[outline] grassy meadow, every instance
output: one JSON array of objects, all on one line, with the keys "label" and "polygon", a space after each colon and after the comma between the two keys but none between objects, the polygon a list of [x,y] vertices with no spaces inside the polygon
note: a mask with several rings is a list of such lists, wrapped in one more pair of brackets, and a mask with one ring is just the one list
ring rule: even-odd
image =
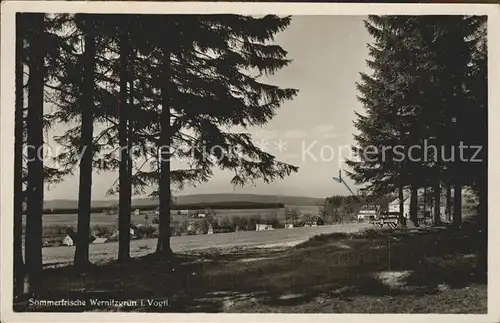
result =
[{"label": "grassy meadow", "polygon": [[[77,220],[77,213],[62,213],[60,214],[44,214],[43,219],[43,237],[52,237],[65,235],[69,227],[76,230]],[[286,220],[284,208],[268,208],[266,209],[214,209],[215,214],[215,218],[219,219],[237,217],[250,217],[259,216],[263,218],[276,217],[283,224]],[[91,213],[91,228],[96,229],[102,229],[113,230],[117,228],[118,220],[118,214],[95,213]],[[152,223],[155,216],[155,211],[141,211],[139,215],[131,213],[131,220],[133,224],[151,225],[156,226]],[[319,206],[298,206],[294,205],[285,207],[295,209],[301,213],[301,215],[308,214],[315,215],[319,214]],[[186,215],[179,215],[177,210],[171,210],[172,225],[176,226],[185,221],[191,221],[194,219]]]},{"label": "grassy meadow", "polygon": [[[294,247],[264,248],[211,248],[200,250],[185,249],[176,251],[176,260],[172,263],[162,262],[148,256],[138,257],[125,266],[110,261],[83,276],[66,267],[45,270],[43,280],[45,291],[40,294],[41,299],[51,299],[52,295],[82,298],[119,299],[135,299],[147,295],[157,300],[169,300],[169,305],[163,308],[134,306],[117,309],[123,311],[271,313],[485,313],[487,309],[485,264],[478,255],[486,247],[481,227],[474,223],[465,223],[461,228],[443,227],[395,230],[383,230],[373,229],[362,232],[339,232],[316,236]],[[92,305],[85,307],[70,307],[69,311],[93,310]],[[278,230],[274,232],[259,232],[263,234],[285,233],[290,230]],[[180,239],[201,239],[207,236],[193,236]],[[15,305],[23,309],[27,304],[21,302]],[[99,310],[116,311],[115,306]],[[237,234],[257,234],[255,231]],[[43,307],[47,312],[52,308]]]}]

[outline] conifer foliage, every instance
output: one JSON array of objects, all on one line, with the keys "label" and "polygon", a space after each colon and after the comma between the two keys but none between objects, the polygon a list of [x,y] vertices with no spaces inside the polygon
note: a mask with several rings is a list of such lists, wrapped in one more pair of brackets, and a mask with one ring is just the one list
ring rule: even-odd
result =
[{"label": "conifer foliage", "polygon": [[[79,170],[78,222],[74,265],[83,271],[89,263],[89,243],[91,212],[92,175],[97,172],[118,170],[118,180],[111,186],[109,194],[119,193],[119,261],[125,261],[129,258],[131,198],[135,194],[150,193],[158,197],[160,217],[157,255],[163,259],[171,259],[170,236],[170,211],[173,188],[208,181],[215,167],[235,172],[231,184],[238,185],[259,179],[269,182],[297,171],[297,167],[282,162],[257,147],[248,133],[233,130],[265,125],[285,101],[293,99],[298,90],[280,87],[263,82],[263,76],[273,74],[291,63],[284,49],[273,43],[274,36],[288,27],[291,18],[271,15],[258,18],[236,15],[113,15],[87,14],[21,14],[17,24],[16,85],[16,201],[15,250],[16,294],[22,293],[21,286],[26,268],[32,291],[36,290],[42,268],[41,247],[44,184],[61,180]],[[44,143],[43,130],[56,128],[59,132],[54,139],[62,149],[57,156],[43,160],[30,155],[29,163],[23,163],[22,149],[25,144],[41,148]],[[26,241],[26,265],[22,265],[22,215],[23,201],[27,204]],[[24,66],[28,67],[28,85],[24,88]],[[23,93],[26,88],[28,96],[26,119]],[[170,163],[173,158],[181,160],[180,169]]]},{"label": "conifer foliage", "polygon": [[[441,185],[454,187],[454,223],[459,224],[461,220],[461,194],[463,186],[477,187],[478,196],[484,196],[486,187],[486,168],[487,138],[485,134],[487,105],[486,98],[487,85],[486,70],[486,51],[485,18],[476,16],[370,16],[366,21],[366,28],[374,39],[374,43],[368,47],[371,59],[366,62],[372,70],[372,74],[361,74],[361,81],[358,85],[359,99],[364,108],[363,113],[357,113],[355,126],[359,132],[354,136],[358,144],[353,148],[360,158],[347,161],[352,170],[349,174],[357,184],[365,185],[365,190],[377,193],[385,193],[408,188],[412,191],[411,217],[417,226],[417,189],[432,187],[434,206],[434,223],[440,224],[440,207]],[[480,154],[474,156],[476,149],[464,149],[462,158],[459,151],[460,142],[469,147],[481,146]]]}]

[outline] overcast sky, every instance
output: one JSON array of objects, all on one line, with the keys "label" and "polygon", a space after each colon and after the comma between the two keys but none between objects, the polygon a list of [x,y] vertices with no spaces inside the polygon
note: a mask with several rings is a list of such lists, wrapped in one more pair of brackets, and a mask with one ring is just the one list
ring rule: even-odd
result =
[{"label": "overcast sky", "polygon": [[[368,72],[365,61],[368,57],[367,44],[373,42],[364,27],[363,20],[367,17],[355,16],[295,16],[287,30],[277,35],[276,42],[289,52],[292,63],[267,81],[280,86],[296,88],[300,91],[295,99],[286,103],[277,111],[277,115],[262,129],[250,129],[255,141],[265,150],[276,156],[280,160],[298,166],[300,171],[287,178],[267,185],[263,183],[235,188],[230,183],[233,173],[227,172],[215,171],[212,180],[197,187],[189,187],[175,194],[215,193],[247,193],[325,197],[334,194],[348,194],[347,188],[332,181],[332,176],[337,176],[339,168],[343,167],[341,160],[349,154],[349,146],[354,144],[353,131],[354,110],[361,112],[362,108],[356,97],[357,93],[355,84],[359,79],[359,72]],[[45,199],[76,199],[78,192],[78,171],[74,177],[67,178],[65,182],[49,188],[45,193]],[[106,192],[117,178],[117,173],[102,173],[93,175],[92,199],[108,199]]]}]

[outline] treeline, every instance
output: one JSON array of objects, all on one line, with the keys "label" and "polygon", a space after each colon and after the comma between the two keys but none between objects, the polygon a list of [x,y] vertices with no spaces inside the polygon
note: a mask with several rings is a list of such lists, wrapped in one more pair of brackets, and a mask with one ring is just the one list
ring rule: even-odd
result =
[{"label": "treeline", "polygon": [[[216,202],[212,203],[188,204],[183,205],[173,204],[170,210],[201,210],[209,208],[212,209],[256,209],[283,208],[286,206],[281,203],[265,203],[243,202]],[[78,209],[73,208],[61,209],[44,209],[43,214],[78,214]],[[110,213],[108,212],[118,209],[115,207],[94,207],[89,210],[93,213]],[[142,205],[136,207],[132,206],[132,210],[149,211],[158,209],[157,205],[146,206]]]},{"label": "treeline", "polygon": [[200,219],[196,221],[183,221],[176,227],[172,229],[172,235],[182,235],[186,234],[190,235],[199,234],[208,234],[211,227],[213,233],[224,233],[240,231],[255,231],[257,224],[264,224],[271,225],[274,229],[284,228],[284,224],[281,223],[276,215],[257,215],[247,216],[217,217],[209,215],[205,218]]},{"label": "treeline", "polygon": [[355,195],[345,196],[335,195],[325,199],[324,203],[320,209],[320,215],[325,218],[326,223],[333,223],[352,222],[357,220],[357,216],[361,208],[366,205],[376,205],[383,208],[387,208],[389,202],[393,200],[391,196],[376,197],[378,196],[365,195],[353,196]]},{"label": "treeline", "polygon": [[369,16],[364,25],[375,41],[369,47],[370,59],[366,61],[372,73],[361,73],[361,81],[357,86],[360,100],[365,110],[358,113],[354,124],[358,131],[355,137],[357,144],[353,149],[359,158],[346,161],[352,170],[349,175],[357,184],[364,187],[364,191],[374,195],[397,194],[400,201],[400,210],[403,215],[403,201],[407,191],[410,195],[410,219],[418,226],[417,209],[419,191],[424,191],[424,196],[433,195],[434,211],[433,217],[435,225],[441,222],[440,214],[441,192],[446,191],[447,212],[453,213],[453,223],[458,226],[462,220],[462,190],[468,187],[475,192],[479,199],[478,213],[485,224],[487,216],[487,162],[488,156],[487,41],[486,17],[480,16]]},{"label": "treeline", "polygon": [[207,208],[212,209],[277,209],[286,207],[283,203],[266,203],[244,202],[214,202],[212,203],[197,203],[183,204],[175,204],[172,209],[175,210],[202,210]]},{"label": "treeline", "polygon": [[[155,256],[168,261],[172,256],[170,245],[170,211],[173,200],[170,188],[209,181],[213,168],[229,170],[235,174],[230,183],[238,185],[259,179],[268,182],[285,177],[297,171],[297,167],[282,162],[255,146],[248,132],[227,132],[228,128],[265,125],[275,114],[275,110],[296,95],[297,90],[264,83],[259,76],[272,74],[290,63],[285,50],[272,42],[275,34],[287,28],[291,18],[268,15],[257,18],[238,15],[186,15],[64,14],[18,13],[16,17],[16,82],[14,177],[14,295],[21,295],[23,291],[36,292],[40,286],[42,270],[42,223],[44,186],[62,181],[78,170],[78,217],[74,266],[81,272],[89,267],[89,245],[92,190],[92,173],[106,171],[117,171],[119,175],[109,193],[118,194],[119,232],[118,262],[126,262],[130,257],[130,234],[132,195],[148,193],[157,197],[159,211],[158,240]],[[50,154],[44,160],[44,133],[51,129],[63,132],[52,137],[59,149],[57,155]],[[25,249],[22,248],[22,217],[24,203],[26,207]],[[173,169],[169,158],[183,159],[185,168]],[[239,155],[232,153],[237,147]]]}]

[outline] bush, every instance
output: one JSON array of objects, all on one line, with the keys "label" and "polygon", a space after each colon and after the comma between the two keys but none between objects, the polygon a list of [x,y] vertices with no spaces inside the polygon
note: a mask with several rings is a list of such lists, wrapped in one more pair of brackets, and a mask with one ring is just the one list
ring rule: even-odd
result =
[{"label": "bush", "polygon": [[178,232],[181,234],[183,233],[187,233],[188,225],[189,227],[189,223],[188,221],[184,221],[182,222],[181,222],[178,228]]},{"label": "bush", "polygon": [[233,224],[230,219],[226,216],[219,222],[218,228],[223,229],[230,229],[228,230],[233,231]]},{"label": "bush", "polygon": [[152,226],[141,226],[136,228],[138,229],[136,230],[138,238],[152,238],[153,236],[153,234],[156,230],[156,228]]},{"label": "bush", "polygon": [[94,225],[96,226],[92,226],[91,232],[97,237],[102,237],[107,238],[114,234],[113,233],[117,231],[117,227],[114,225]]},{"label": "bush", "polygon": [[208,232],[209,224],[210,224],[208,220],[205,218],[199,221],[199,227],[200,229],[202,234],[207,234]]},{"label": "bush", "polygon": [[62,240],[60,239],[47,239],[43,241],[43,246],[41,247],[57,247],[62,245]]},{"label": "bush", "polygon": [[251,231],[255,231],[256,229],[256,224],[258,224],[262,222],[262,220],[260,215],[252,215],[248,220],[248,222],[247,229]]},{"label": "bush", "polygon": [[64,236],[68,234],[72,234],[76,232],[76,226],[66,225],[49,225],[47,226],[43,226],[42,233],[42,237],[47,237]]}]

